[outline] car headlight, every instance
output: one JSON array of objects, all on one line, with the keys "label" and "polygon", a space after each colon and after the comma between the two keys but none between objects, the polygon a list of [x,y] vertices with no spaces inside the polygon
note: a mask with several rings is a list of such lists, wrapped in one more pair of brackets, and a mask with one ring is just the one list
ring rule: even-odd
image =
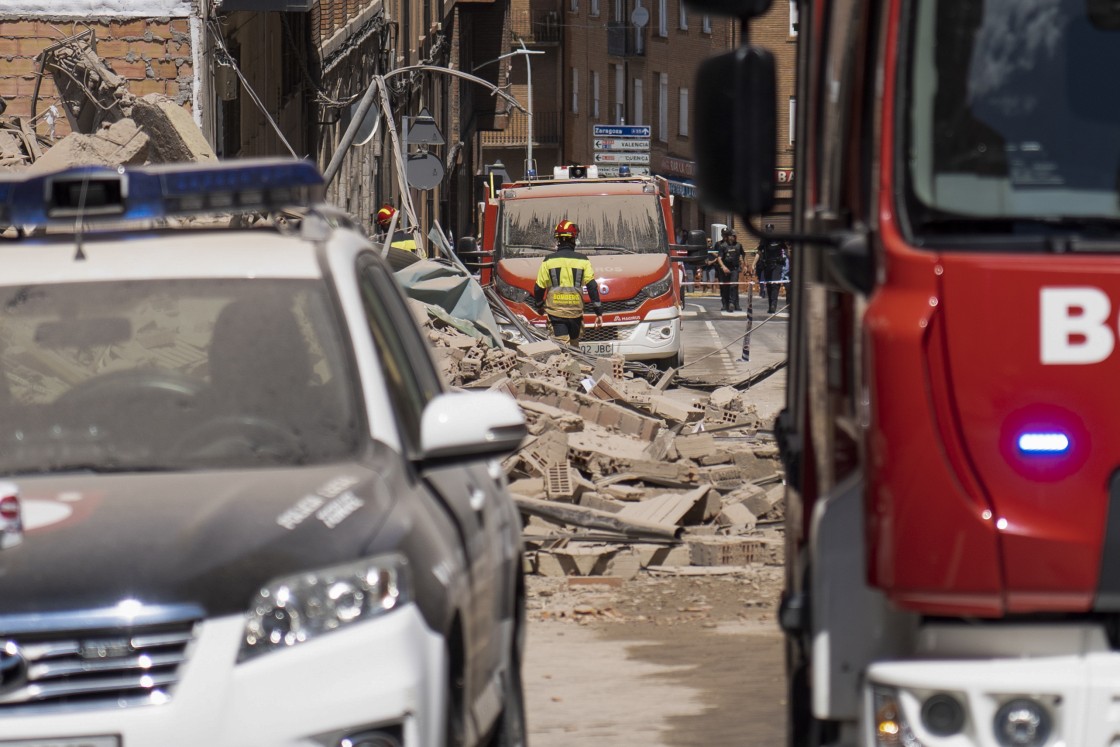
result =
[{"label": "car headlight", "polygon": [[666,274],[663,278],[653,283],[646,286],[646,292],[649,297],[652,298],[666,294],[672,289],[671,274]]},{"label": "car headlight", "polygon": [[997,743],[1003,747],[1040,747],[1048,742],[1052,728],[1052,718],[1047,708],[1037,700],[1026,698],[1016,698],[1003,704],[995,714],[993,726]]},{"label": "car headlight", "polygon": [[500,276],[495,275],[495,287],[498,293],[504,298],[512,302],[528,304],[532,302],[532,294],[503,280]]},{"label": "car headlight", "polygon": [[386,614],[411,600],[411,580],[406,559],[395,553],[276,579],[260,589],[248,613],[238,660],[244,661],[269,652],[288,648],[350,625]]}]

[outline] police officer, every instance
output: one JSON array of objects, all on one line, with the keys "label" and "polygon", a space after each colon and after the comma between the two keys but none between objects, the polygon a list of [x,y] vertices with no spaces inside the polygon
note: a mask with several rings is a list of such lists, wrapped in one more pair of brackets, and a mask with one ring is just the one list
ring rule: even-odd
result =
[{"label": "police officer", "polygon": [[[756,272],[765,290],[768,301],[768,313],[776,313],[783,271],[787,257],[786,247],[785,243],[771,237],[766,237],[759,241],[756,259]],[[771,223],[767,223],[764,230],[768,234],[773,233],[775,226]]]},{"label": "police officer", "polygon": [[740,311],[739,286],[741,265],[745,252],[742,246],[737,240],[736,233],[728,229],[724,238],[718,245],[718,263],[721,273],[721,299],[723,311]]},{"label": "police officer", "polygon": [[537,313],[547,315],[551,336],[560,343],[576,345],[581,335],[584,306],[582,291],[586,289],[596,316],[595,327],[600,327],[602,323],[601,304],[597,285],[594,281],[594,271],[588,258],[576,251],[576,243],[579,233],[579,227],[571,221],[561,220],[554,229],[554,236],[557,242],[556,251],[543,261],[539,269],[534,289],[534,305]]},{"label": "police officer", "polygon": [[[392,223],[393,217],[397,214],[397,210],[386,203],[376,214],[375,220],[380,232],[374,238],[375,243],[382,246],[385,242],[386,235]],[[399,229],[393,232],[390,245],[396,248],[412,252],[416,251],[416,243],[410,232]]]}]

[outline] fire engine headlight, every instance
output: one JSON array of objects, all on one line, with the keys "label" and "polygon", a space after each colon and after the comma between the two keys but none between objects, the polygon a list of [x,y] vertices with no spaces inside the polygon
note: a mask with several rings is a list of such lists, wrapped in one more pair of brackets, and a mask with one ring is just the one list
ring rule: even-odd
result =
[{"label": "fire engine headlight", "polygon": [[657,297],[665,294],[670,291],[672,286],[671,281],[671,276],[667,274],[663,278],[653,283],[646,286],[646,293],[651,298]]},{"label": "fire engine headlight", "polygon": [[898,692],[895,688],[881,687],[873,688],[873,744],[877,747],[922,747],[921,743],[915,736],[904,714]]},{"label": "fire engine headlight", "polygon": [[921,712],[921,721],[926,730],[937,737],[948,737],[959,733],[963,730],[965,723],[965,710],[960,698],[947,693],[936,693],[925,700],[922,705]]},{"label": "fire engine headlight", "polygon": [[266,653],[291,647],[350,625],[387,614],[411,600],[411,586],[407,563],[403,556],[393,554],[373,557],[359,561],[277,579],[260,589],[248,613],[238,660],[245,661]]},{"label": "fire engine headlight", "polygon": [[1040,702],[1027,698],[1016,698],[1009,701],[999,708],[994,717],[994,729],[996,741],[1003,747],[1040,747],[1046,743],[1052,730],[1052,718],[1048,709]]},{"label": "fire engine headlight", "polygon": [[500,276],[495,276],[495,287],[500,296],[508,300],[516,303],[531,304],[533,298],[532,294],[503,280]]}]

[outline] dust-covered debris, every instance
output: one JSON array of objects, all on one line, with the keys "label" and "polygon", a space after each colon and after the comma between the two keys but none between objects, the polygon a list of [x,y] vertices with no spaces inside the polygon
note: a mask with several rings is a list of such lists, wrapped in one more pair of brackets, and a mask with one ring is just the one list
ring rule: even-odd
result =
[{"label": "dust-covered debris", "polygon": [[443,375],[454,387],[501,390],[518,399],[530,430],[520,450],[502,462],[525,521],[526,571],[542,576],[631,578],[637,574],[679,569],[763,567],[782,564],[783,484],[776,448],[747,394],[729,386],[706,393],[677,387],[665,376],[655,384],[629,373],[621,357],[594,359],[590,365],[549,340],[502,348],[466,335],[430,315],[424,322]]}]

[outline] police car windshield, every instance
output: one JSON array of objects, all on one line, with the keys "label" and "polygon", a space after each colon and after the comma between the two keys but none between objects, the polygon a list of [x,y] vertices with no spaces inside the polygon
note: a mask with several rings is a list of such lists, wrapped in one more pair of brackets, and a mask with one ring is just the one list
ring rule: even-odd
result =
[{"label": "police car windshield", "polygon": [[0,287],[0,474],[39,473],[102,468],[114,471],[268,466],[336,460],[357,450],[359,424],[349,370],[322,280],[141,280]]},{"label": "police car windshield", "polygon": [[967,218],[1028,219],[1038,217],[1120,217],[1117,174],[1120,169],[1120,98],[1110,94],[1100,73],[1120,67],[1120,13],[1112,4],[1067,0],[1017,4],[987,0],[921,0],[915,4],[909,80],[900,85],[900,95],[908,99],[905,155],[914,225],[934,224],[939,231],[974,231]]},{"label": "police car windshield", "polygon": [[579,226],[579,250],[588,254],[635,253],[667,253],[667,240],[657,201],[648,195],[594,195],[588,196],[511,200],[503,201],[498,241],[503,257],[539,257],[551,252],[555,245],[553,231],[560,220],[570,220]]}]

